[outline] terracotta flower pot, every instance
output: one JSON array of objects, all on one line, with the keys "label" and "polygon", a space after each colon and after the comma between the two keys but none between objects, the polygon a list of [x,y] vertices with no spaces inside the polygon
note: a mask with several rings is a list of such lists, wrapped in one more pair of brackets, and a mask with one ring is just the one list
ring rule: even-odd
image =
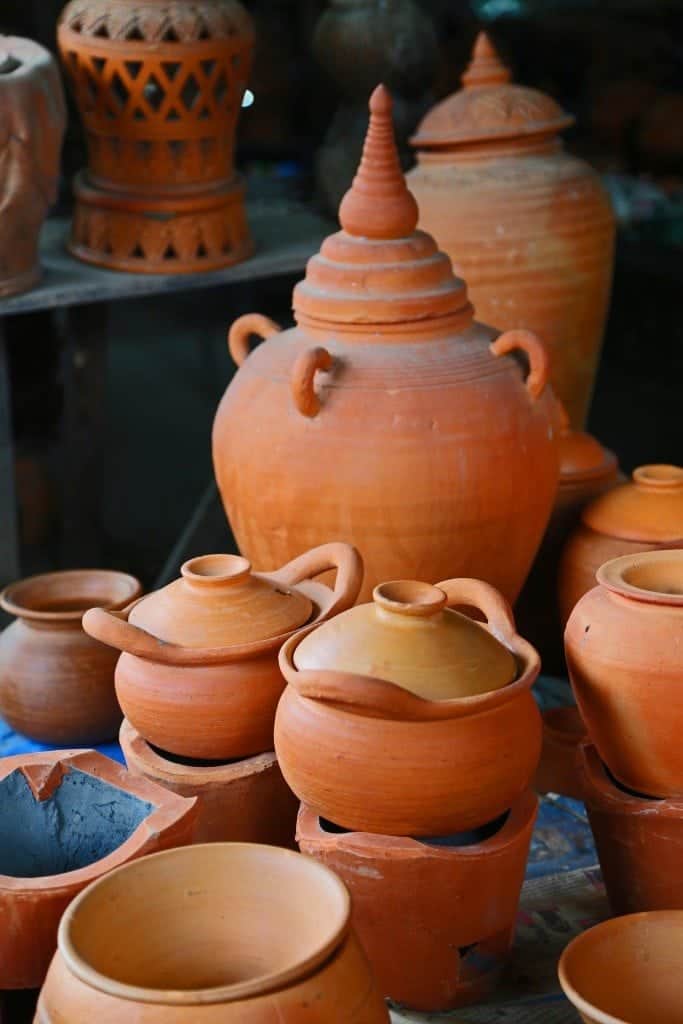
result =
[{"label": "terracotta flower pot", "polygon": [[559,133],[574,122],[548,95],[510,82],[511,77],[484,33],[477,37],[470,66],[463,76],[463,89],[441,102],[423,119],[412,141],[417,150],[418,166],[407,177],[420,207],[420,227],[434,235],[452,260],[456,273],[466,279],[474,306],[482,320],[504,330],[528,328],[540,334],[552,353],[552,382],[575,427],[581,428],[586,419],[599,359],[612,281],[615,221],[607,193],[595,172],[584,162],[564,152]]},{"label": "terracotta flower pot", "polygon": [[0,714],[14,730],[40,742],[60,745],[101,743],[116,736],[122,717],[114,689],[115,652],[87,636],[80,623],[85,610],[97,604],[112,609],[122,609],[141,594],[141,585],[134,577],[118,572],[99,570],[74,570],[30,577],[9,585],[0,595],[0,607],[17,618],[0,636]]},{"label": "terracotta flower pot", "polygon": [[422,842],[412,839],[362,833],[331,831],[309,807],[301,806],[296,833],[300,849],[335,871],[347,885],[352,896],[353,925],[369,958],[379,989],[395,1002],[420,1011],[448,1010],[485,999],[492,991],[505,964],[512,942],[518,903],[537,807],[536,797],[529,790],[517,800],[503,822],[475,834]]},{"label": "terracotta flower pot", "polygon": [[[453,277],[449,261],[427,234],[415,231],[418,210],[402,176],[393,138],[390,95],[380,86],[372,96],[370,125],[358,174],[340,207],[341,231],[326,240],[294,291],[295,328],[281,333],[275,323],[255,314],[237,320],[230,332],[230,350],[240,367],[221,401],[213,427],[213,456],[218,485],[239,548],[257,568],[283,560],[309,545],[334,537],[353,543],[362,552],[366,569],[362,598],[368,600],[375,585],[383,580],[419,578],[432,581],[454,575],[484,577],[513,601],[522,585],[548,521],[557,485],[557,452],[545,349],[535,336],[521,330],[504,335],[474,322],[464,283]],[[248,355],[253,332],[267,339]]]},{"label": "terracotta flower pot", "polygon": [[270,752],[223,764],[188,763],[185,759],[172,759],[151,747],[125,719],[120,730],[120,741],[129,771],[152,781],[181,796],[198,798],[198,810],[194,843],[234,841],[252,842],[295,848],[295,826],[298,802],[284,781],[275,754]]},{"label": "terracotta flower pot", "polygon": [[541,756],[534,783],[535,790],[540,794],[553,793],[576,799],[583,799],[583,792],[579,776],[577,762],[578,750],[582,742],[588,739],[585,726],[577,708],[569,706],[549,710],[543,713],[543,742]]},{"label": "terracotta flower pot", "polygon": [[680,981],[683,970],[683,911],[669,910],[619,917],[602,923],[580,934],[565,949],[559,962],[559,980],[565,994],[587,1024],[679,1024],[681,1017],[681,992]]},{"label": "terracotta flower pot", "polygon": [[590,737],[606,765],[621,784],[640,793],[661,797],[683,797],[683,747],[678,740],[678,726],[683,714],[683,550],[655,551],[618,558],[601,567],[597,575],[599,585],[582,598],[570,617],[565,636],[568,667],[575,696]]},{"label": "terracotta flower pot", "polygon": [[568,541],[561,558],[558,584],[559,602],[562,621],[566,624],[573,609],[581,597],[595,586],[596,572],[603,563],[620,556],[654,549],[683,547],[683,467],[663,465],[647,465],[636,469],[631,480],[601,496],[584,508],[579,525]]},{"label": "terracotta flower pot", "polygon": [[150,273],[185,273],[210,270],[243,260],[252,250],[244,207],[243,186],[234,169],[234,135],[251,64],[255,36],[249,15],[237,0],[136,0],[73,0],[63,9],[58,26],[58,40],[62,61],[84,123],[89,153],[88,169],[77,176],[70,250],[81,260],[120,270]]},{"label": "terracotta flower pot", "polygon": [[70,906],[59,927],[59,947],[40,997],[37,1020],[45,1024],[115,1024],[134,1019],[137,1024],[341,1024],[388,1024],[388,1012],[373,983],[367,961],[350,930],[350,901],[344,884],[323,866],[294,852],[250,844],[233,843],[196,846],[148,858],[114,873],[89,888]]},{"label": "terracotta flower pot", "polygon": [[297,652],[303,633],[291,638],[282,648],[279,662],[288,684],[278,707],[275,726],[275,748],[284,776],[293,791],[318,814],[347,829],[398,836],[446,835],[475,828],[502,815],[528,786],[536,770],[541,746],[541,719],[530,689],[539,672],[539,659],[533,648],[516,634],[510,608],[492,588],[477,580],[457,580],[438,585],[448,589],[451,602],[479,608],[488,619],[488,628],[514,655],[519,669],[516,679],[506,685],[474,696],[439,700],[426,699],[384,679],[325,668],[297,669]]},{"label": "terracotta flower pot", "polygon": [[[246,559],[231,555],[206,555],[184,563],[181,578],[135,605],[127,619],[95,608],[82,617],[85,630],[92,636],[123,651],[115,669],[116,693],[125,716],[146,740],[166,752],[193,759],[225,760],[246,757],[273,750],[273,717],[285,683],[278,667],[278,650],[284,640],[304,624],[319,621],[354,604],[362,577],[362,561],[350,545],[332,543],[315,548],[270,575],[254,574]],[[336,570],[335,590],[313,581],[322,571]]]},{"label": "terracotta flower pot", "polygon": [[0,759],[0,989],[24,989],[40,987],[56,948],[58,921],[71,900],[91,882],[124,863],[148,853],[190,843],[195,823],[196,801],[183,799],[145,780],[133,778],[122,766],[93,751],[65,751],[50,753],[26,754]]}]

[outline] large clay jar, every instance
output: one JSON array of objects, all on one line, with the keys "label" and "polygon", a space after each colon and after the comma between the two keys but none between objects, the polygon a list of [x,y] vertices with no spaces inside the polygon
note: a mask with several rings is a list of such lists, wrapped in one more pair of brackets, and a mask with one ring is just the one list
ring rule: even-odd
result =
[{"label": "large clay jar", "polygon": [[683,747],[679,740],[679,725],[683,712],[683,550],[655,551],[619,558],[603,565],[597,573],[598,586],[584,596],[574,609],[567,626],[565,637],[568,668],[576,699],[590,737],[606,765],[621,784],[634,791],[654,797],[683,797]]},{"label": "large clay jar", "polygon": [[510,76],[484,33],[476,40],[472,62],[463,77],[463,89],[441,102],[424,118],[413,140],[419,163],[408,179],[420,207],[420,226],[435,236],[452,260],[457,273],[465,278],[478,316],[502,330],[526,327],[537,332],[552,350],[552,382],[575,427],[580,428],[586,419],[600,353],[612,281],[615,222],[608,196],[597,174],[584,162],[564,152],[558,134],[574,121],[548,95],[510,82]]},{"label": "large clay jar", "polygon": [[251,64],[255,36],[249,15],[237,0],[73,0],[63,9],[57,31],[62,60],[84,123],[90,162],[74,183],[76,204],[69,247],[79,259],[118,270],[152,273],[184,273],[211,270],[242,260],[252,252],[244,205],[244,188],[234,168],[234,135]]},{"label": "large clay jar", "polygon": [[580,523],[567,542],[561,558],[558,582],[559,605],[562,620],[565,624],[578,600],[595,585],[595,574],[602,564],[619,556],[654,549],[683,547],[683,468],[669,465],[647,465],[635,469],[631,480],[601,496],[584,508]]},{"label": "large clay jar", "polygon": [[368,963],[350,928],[350,899],[344,885],[329,869],[302,855],[272,847],[238,843],[214,843],[157,855],[115,872],[89,888],[71,904],[59,927],[59,948],[39,999],[37,1020],[43,1024],[118,1024],[133,1020],[138,1024],[370,1024],[389,1024],[388,1012],[373,982]]},{"label": "large clay jar", "polygon": [[64,96],[57,64],[49,52],[31,40],[0,35],[0,208],[2,212],[2,231],[0,235],[0,297],[30,289],[40,278],[38,243],[40,230],[49,208],[56,198],[61,149],[66,123]]},{"label": "large clay jar", "polygon": [[[340,208],[341,231],[326,240],[293,293],[297,327],[284,332],[261,315],[238,319],[230,331],[230,350],[240,366],[218,409],[213,432],[214,469],[237,544],[258,569],[333,536],[357,545],[367,567],[362,595],[366,600],[381,580],[407,578],[437,579],[458,574],[485,578],[512,600],[520,590],[548,521],[557,485],[557,455],[545,349],[535,336],[520,330],[503,335],[474,322],[464,283],[453,277],[449,261],[428,235],[415,230],[418,209],[400,170],[391,127],[391,98],[382,86],[372,96],[370,126],[359,171]],[[248,355],[252,332],[269,339]],[[530,361],[530,373],[518,363],[518,350]]]},{"label": "large clay jar", "polygon": [[0,714],[14,730],[41,742],[65,746],[94,744],[115,738],[122,718],[114,688],[115,652],[87,636],[81,625],[82,614],[94,605],[112,609],[121,609],[140,596],[141,586],[134,577],[119,572],[99,570],[73,570],[30,577],[7,586],[0,596],[0,608],[17,618],[0,636]]},{"label": "large clay jar", "polygon": [[[184,563],[181,578],[142,600],[126,615],[117,616],[97,607],[83,616],[84,629],[92,636],[123,652],[115,668],[116,695],[127,719],[146,740],[162,750],[187,758],[225,761],[270,751],[273,747],[273,724],[277,703],[285,685],[278,664],[278,648],[296,629],[350,607],[357,597],[363,570],[360,557],[350,545],[330,543],[308,552],[270,575],[253,574],[247,559],[232,555],[206,555]],[[313,581],[315,577],[332,568],[337,572],[335,590]]]},{"label": "large clay jar", "polygon": [[[398,836],[442,836],[478,827],[505,813],[529,784],[537,767],[541,745],[541,719],[530,689],[540,669],[537,652],[516,633],[510,608],[495,590],[481,581],[461,579],[432,585],[404,582],[377,587],[374,606],[356,608],[337,619],[333,630],[312,631],[292,637],[281,650],[280,663],[288,684],[277,710],[274,745],[286,781],[299,798],[321,816],[346,829]],[[476,608],[487,620],[487,627],[445,608],[446,604]],[[455,620],[450,628],[444,621],[449,616]]]}]

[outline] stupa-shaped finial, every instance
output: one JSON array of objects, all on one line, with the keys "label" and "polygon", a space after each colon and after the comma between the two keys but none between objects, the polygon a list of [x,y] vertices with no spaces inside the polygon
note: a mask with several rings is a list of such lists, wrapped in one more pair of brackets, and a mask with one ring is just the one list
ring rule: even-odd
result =
[{"label": "stupa-shaped finial", "polygon": [[477,36],[468,68],[463,74],[461,80],[466,89],[505,84],[511,81],[511,73],[499,56],[487,33],[482,31]]},{"label": "stupa-shaped finial", "polygon": [[392,97],[384,85],[378,85],[369,100],[370,120],[360,164],[351,187],[342,200],[339,212],[340,223],[345,232],[353,236],[387,240],[406,237],[414,232],[418,221],[418,210],[416,202],[406,185],[396,146],[392,118]]}]

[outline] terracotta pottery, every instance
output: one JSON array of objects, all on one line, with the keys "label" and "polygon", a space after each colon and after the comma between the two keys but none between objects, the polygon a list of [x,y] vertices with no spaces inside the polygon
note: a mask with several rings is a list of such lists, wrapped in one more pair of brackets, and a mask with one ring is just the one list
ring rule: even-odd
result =
[{"label": "terracotta pottery", "polygon": [[683,910],[664,910],[620,917],[604,922],[580,934],[565,949],[559,962],[559,978],[563,991],[587,1024],[681,1024],[681,976],[683,972]]},{"label": "terracotta pottery", "polygon": [[71,0],[61,14],[58,30],[59,51],[85,127],[89,157],[88,167],[75,182],[76,203],[69,248],[81,260],[119,270],[150,273],[187,273],[215,269],[244,259],[253,251],[244,208],[244,187],[234,168],[234,135],[251,64],[254,37],[250,16],[237,0],[116,0]]},{"label": "terracotta pottery", "polygon": [[683,706],[683,549],[668,551],[653,551],[619,558],[602,565],[597,575],[599,585],[582,598],[570,617],[565,636],[568,668],[575,696],[590,737],[604,762],[618,781],[631,790],[656,797],[683,797],[683,747],[678,739]]},{"label": "terracotta pottery", "polygon": [[151,747],[125,719],[120,730],[120,742],[129,771],[150,780],[181,796],[198,798],[198,810],[194,843],[233,841],[252,842],[295,848],[295,826],[298,802],[284,781],[275,754],[270,752],[223,764],[188,763],[186,759],[176,759]]},{"label": "terracotta pottery", "polygon": [[488,620],[488,628],[514,655],[519,669],[515,680],[502,687],[468,697],[438,700],[426,699],[384,679],[325,668],[297,669],[297,655],[304,633],[293,637],[281,649],[280,664],[288,684],[278,707],[275,726],[275,748],[285,779],[299,798],[321,816],[346,829],[398,836],[446,835],[475,828],[505,813],[530,783],[537,768],[541,744],[541,718],[530,690],[540,668],[537,652],[516,633],[510,607],[489,585],[477,580],[453,580],[437,585],[448,592],[450,602],[479,609]]},{"label": "terracotta pottery", "polygon": [[40,230],[49,208],[56,198],[62,143],[66,125],[66,110],[58,66],[48,51],[32,40],[0,35],[0,207],[2,211],[2,232],[0,236],[0,297],[27,290],[34,286],[40,277],[38,242]]},{"label": "terracotta pottery", "polygon": [[231,843],[196,846],[147,858],[113,873],[92,886],[71,904],[59,927],[59,951],[52,964],[38,1004],[37,1021],[47,1024],[119,1024],[130,1019],[140,1024],[336,1024],[389,1024],[388,1012],[373,983],[367,961],[350,929],[350,900],[344,884],[327,868],[294,852],[253,844]]},{"label": "terracotta pottery", "polygon": [[582,742],[587,740],[587,732],[578,709],[570,706],[548,710],[543,713],[543,743],[540,761],[534,782],[534,788],[540,794],[553,793],[576,799],[583,799],[583,792],[578,773],[577,760],[578,750]]},{"label": "terracotta pottery", "polygon": [[584,162],[564,152],[559,133],[574,122],[548,95],[514,83],[484,32],[478,36],[462,89],[441,102],[424,118],[411,142],[417,149],[418,166],[407,177],[420,207],[420,227],[434,235],[452,260],[456,272],[466,280],[478,316],[502,330],[529,328],[547,342],[552,355],[552,383],[577,429],[585,423],[599,359],[612,282],[615,220],[607,193],[595,171]]},{"label": "terracotta pottery", "polygon": [[[331,543],[306,552],[275,573],[253,574],[247,559],[232,555],[206,555],[184,563],[181,578],[136,604],[127,619],[95,608],[83,617],[84,629],[92,636],[123,651],[115,670],[116,693],[126,718],[146,740],[162,750],[190,759],[224,760],[247,757],[272,750],[274,712],[285,684],[278,666],[278,650],[284,640],[304,624],[319,621],[351,606],[357,597],[362,577],[362,563],[357,552],[347,544]],[[312,580],[321,573],[336,570],[335,590]]]},{"label": "terracotta pottery", "polygon": [[595,586],[595,574],[602,564],[616,557],[654,549],[683,547],[683,468],[669,465],[646,465],[636,469],[631,480],[596,499],[583,510],[580,524],[568,541],[562,555],[559,574],[559,602],[562,621],[566,623],[574,607],[581,597]]},{"label": "terracotta pottery", "polygon": [[114,689],[115,653],[87,636],[81,625],[82,612],[96,604],[112,609],[122,609],[141,594],[141,584],[133,577],[119,572],[100,570],[73,570],[29,577],[8,586],[0,595],[0,608],[17,618],[0,636],[0,714],[14,730],[41,742],[59,745],[100,743],[116,736],[122,717]]},{"label": "terracotta pottery", "polygon": [[[257,568],[283,560],[302,548],[333,536],[357,545],[367,568],[361,597],[368,600],[375,585],[384,580],[411,578],[434,580],[457,574],[488,579],[512,601],[520,589],[548,521],[557,485],[557,454],[545,349],[534,335],[517,331],[496,338],[496,331],[474,323],[464,284],[453,277],[450,264],[429,236],[415,230],[418,211],[400,170],[391,127],[391,97],[382,86],[372,96],[370,125],[360,169],[340,208],[341,231],[326,240],[293,293],[297,328],[280,333],[277,325],[261,316],[242,317],[230,330],[230,349],[240,367],[218,408],[213,434],[214,465],[222,498],[240,549]],[[269,339],[248,356],[249,334]],[[530,360],[529,375],[516,361],[519,350]]]},{"label": "terracotta pottery", "polygon": [[195,824],[196,801],[183,799],[145,780],[133,778],[122,766],[93,751],[65,751],[12,756],[0,760],[0,989],[23,989],[40,987],[56,948],[59,919],[71,900],[92,881],[136,857],[190,842]]},{"label": "terracotta pottery", "polygon": [[407,838],[332,830],[309,807],[301,806],[296,833],[301,851],[317,859],[336,872],[348,886],[352,898],[353,922],[382,994],[407,1007],[425,1012],[447,1010],[485,999],[496,985],[512,944],[518,903],[537,809],[537,798],[528,790],[515,803],[504,819],[476,833],[423,841]]}]

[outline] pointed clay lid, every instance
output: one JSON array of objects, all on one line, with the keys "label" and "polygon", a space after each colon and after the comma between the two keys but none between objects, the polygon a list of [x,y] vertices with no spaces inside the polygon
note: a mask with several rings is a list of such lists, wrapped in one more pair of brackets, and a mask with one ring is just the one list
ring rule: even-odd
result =
[{"label": "pointed clay lid", "polygon": [[339,214],[342,230],[324,240],[320,252],[308,262],[306,277],[294,290],[293,305],[298,322],[310,320],[341,324],[399,324],[462,313],[472,317],[465,284],[454,276],[449,258],[441,252],[430,235],[416,230],[418,211],[416,202],[406,185],[395,143],[392,118],[392,99],[386,88],[380,84],[370,98],[370,121],[360,165],[351,187],[342,201]]},{"label": "pointed clay lid", "polygon": [[480,624],[457,612],[446,607],[447,595],[438,587],[414,581],[397,581],[378,585],[373,592],[373,603],[357,606],[324,623],[307,635],[295,649],[294,662],[298,669],[334,670],[382,679],[396,684],[426,699],[441,700],[466,697],[500,688],[513,680],[517,672],[515,659],[511,652]]},{"label": "pointed clay lid", "polygon": [[462,76],[463,88],[438,104],[423,118],[411,143],[418,148],[442,147],[558,133],[572,124],[574,120],[550,97],[540,91],[512,83],[510,72],[501,60],[486,33],[482,32],[477,37],[469,67]]},{"label": "pointed clay lid", "polygon": [[613,452],[605,448],[593,437],[588,433],[572,430],[568,416],[562,403],[557,400],[557,407],[559,423],[560,486],[612,476],[617,472],[617,459]]},{"label": "pointed clay lid", "polygon": [[307,622],[313,610],[311,602],[302,593],[277,586],[261,576],[251,574],[251,564],[242,557],[224,554],[215,554],[194,558],[181,567],[182,578],[147,596],[134,607],[129,616],[130,622],[164,641],[189,648],[214,648],[227,647],[275,637],[288,633]]},{"label": "pointed clay lid", "polygon": [[652,544],[683,543],[683,468],[670,465],[648,465],[640,467],[634,471],[632,480],[615,488],[593,501],[583,510],[582,520],[585,525],[597,532],[609,536]]}]

